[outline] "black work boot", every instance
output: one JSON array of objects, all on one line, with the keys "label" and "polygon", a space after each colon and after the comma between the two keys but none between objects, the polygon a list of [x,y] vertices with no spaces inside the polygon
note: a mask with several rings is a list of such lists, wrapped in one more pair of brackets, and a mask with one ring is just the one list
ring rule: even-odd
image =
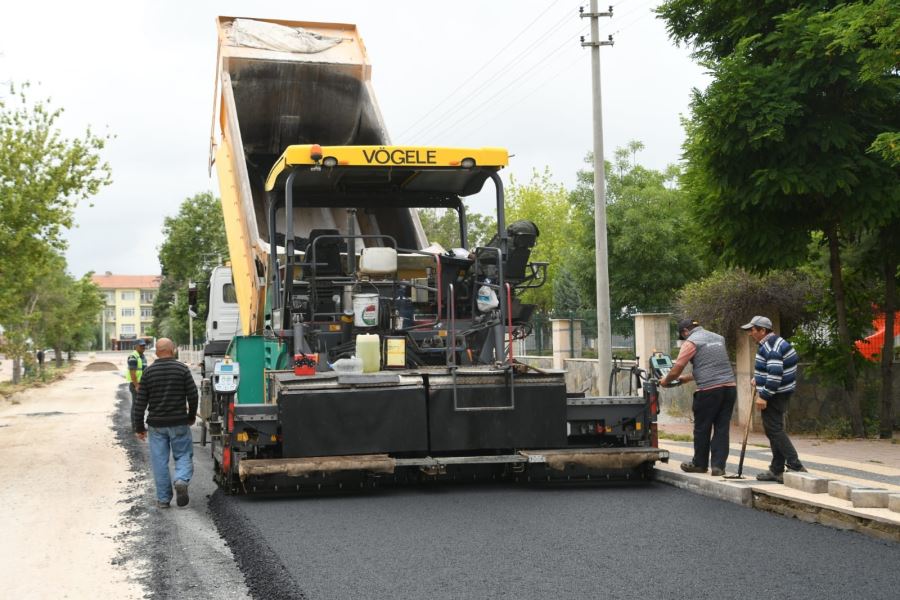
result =
[{"label": "black work boot", "polygon": [[767,470],[756,475],[756,479],[760,481],[774,481],[779,483],[783,483],[783,473],[777,473],[779,474],[774,473],[770,470]]},{"label": "black work boot", "polygon": [[177,506],[182,507],[187,505],[189,501],[188,490],[188,483],[180,480],[174,481],[174,486],[176,494],[176,502]]},{"label": "black work boot", "polygon": [[681,470],[690,473],[707,473],[707,467],[701,467],[696,465],[692,462],[683,462],[680,466]]}]

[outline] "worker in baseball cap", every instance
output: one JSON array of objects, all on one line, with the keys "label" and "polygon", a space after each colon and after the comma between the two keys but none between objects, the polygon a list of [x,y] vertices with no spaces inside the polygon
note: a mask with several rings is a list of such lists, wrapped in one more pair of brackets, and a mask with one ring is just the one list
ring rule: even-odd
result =
[{"label": "worker in baseball cap", "polygon": [[772,460],[767,471],[757,475],[758,480],[783,482],[783,474],[785,470],[803,472],[807,471],[800,460],[797,452],[784,428],[784,417],[796,385],[796,372],[799,359],[798,354],[788,341],[774,333],[772,321],[768,317],[757,315],[741,327],[759,345],[755,360],[753,384],[756,392],[755,404],[761,411],[764,430],[769,441],[772,454]]}]

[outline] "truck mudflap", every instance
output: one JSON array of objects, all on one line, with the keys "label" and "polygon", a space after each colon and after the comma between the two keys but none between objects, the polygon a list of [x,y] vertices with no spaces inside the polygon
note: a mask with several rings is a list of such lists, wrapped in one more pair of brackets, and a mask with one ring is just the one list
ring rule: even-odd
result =
[{"label": "truck mudflap", "polygon": [[343,472],[365,472],[375,474],[390,475],[402,468],[415,468],[427,474],[434,475],[445,473],[448,467],[507,465],[514,467],[516,471],[524,471],[529,465],[542,464],[552,471],[562,472],[574,467],[597,473],[615,472],[637,468],[658,461],[668,461],[669,451],[647,447],[629,447],[625,448],[599,448],[544,450],[529,450],[506,455],[432,457],[412,458],[395,458],[385,454],[269,459],[244,459],[239,462],[238,469],[239,479],[243,482],[252,477],[307,477],[315,475],[326,475]]}]

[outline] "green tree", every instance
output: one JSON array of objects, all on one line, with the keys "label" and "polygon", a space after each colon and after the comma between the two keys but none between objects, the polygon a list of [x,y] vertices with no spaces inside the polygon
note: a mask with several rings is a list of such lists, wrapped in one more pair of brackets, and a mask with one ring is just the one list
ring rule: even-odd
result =
[{"label": "green tree", "polygon": [[530,180],[524,184],[519,184],[512,176],[505,194],[505,219],[507,225],[518,220],[529,220],[537,225],[539,232],[536,244],[531,253],[531,261],[549,263],[546,282],[541,287],[526,291],[523,297],[526,301],[537,305],[540,310],[547,312],[554,308],[554,278],[563,263],[564,254],[569,243],[571,209],[568,200],[568,194],[563,185],[554,181],[546,168],[543,173],[534,171]]},{"label": "green tree", "polygon": [[[91,343],[96,322],[104,303],[99,289],[91,280],[90,273],[79,279],[72,278],[61,268],[57,268],[44,274],[38,281],[33,293],[36,310],[36,321],[30,329],[36,348],[50,347],[54,349],[57,366],[61,366],[63,352],[70,352],[87,347]],[[64,262],[60,256],[58,262],[64,268]]]},{"label": "green tree", "polygon": [[28,96],[29,84],[19,86],[11,85],[9,95],[0,99],[0,282],[0,323],[5,329],[6,351],[13,359],[17,378],[19,361],[24,355],[30,327],[36,310],[33,293],[38,279],[45,274],[50,263],[55,263],[54,257],[66,248],[64,231],[72,226],[74,210],[79,202],[90,199],[103,187],[111,183],[111,170],[100,154],[109,138],[96,135],[89,129],[79,138],[67,138],[57,126],[63,109],[55,108],[46,100],[31,101]]},{"label": "green tree", "polygon": [[712,249],[726,263],[760,271],[791,266],[806,262],[809,243],[816,232],[821,232],[829,253],[830,291],[835,307],[837,348],[843,353],[842,379],[855,434],[863,434],[863,421],[856,386],[857,373],[840,249],[864,229],[881,229],[900,212],[900,188],[897,171],[885,157],[891,137],[900,129],[900,77],[896,76],[900,5],[889,0],[850,3],[824,2],[798,5],[792,2],[744,3],[710,3],[699,0],[668,0],[658,10],[675,41],[689,43],[714,80],[705,91],[694,91],[685,145],[687,168],[683,181],[700,222],[716,224],[702,230]]},{"label": "green tree", "polygon": [[[458,213],[451,209],[424,208],[418,210],[420,220],[429,243],[438,243],[446,249],[461,247],[459,218]],[[470,211],[466,204],[467,236],[469,249],[481,246],[488,242],[496,231],[496,218]]]},{"label": "green tree", "polygon": [[[633,313],[672,310],[674,294],[687,283],[703,276],[708,270],[704,252],[698,250],[699,227],[692,218],[686,196],[678,187],[679,170],[672,165],[664,171],[649,169],[637,163],[637,154],[645,147],[640,141],[632,141],[627,146],[616,150],[614,164],[607,163],[607,218],[610,304],[612,308],[614,329],[621,333],[631,332]],[[577,274],[581,294],[594,306],[595,287],[593,171],[579,171],[577,187],[570,196],[575,216],[573,220],[575,243],[569,257],[573,272]],[[592,164],[593,157],[589,154],[585,162]]]},{"label": "green tree", "polygon": [[[219,200],[210,192],[203,192],[185,199],[180,206],[178,214],[164,219],[163,233],[164,241],[159,250],[162,278],[160,288],[154,303],[154,315],[153,328],[155,335],[169,337],[179,343],[187,343],[188,338],[187,293],[189,282],[196,282],[198,291],[197,317],[195,321],[195,331],[203,331],[197,328],[197,323],[205,323],[208,307],[209,280],[213,268],[223,263],[229,257],[223,215]],[[199,340],[203,335],[196,335]]]},{"label": "green tree", "polygon": [[767,307],[777,307],[781,323],[781,333],[787,337],[802,324],[809,322],[814,310],[810,303],[810,299],[821,298],[825,286],[811,270],[793,270],[774,271],[765,275],[758,275],[742,269],[720,269],[697,281],[689,283],[678,293],[676,303],[677,313],[697,319],[706,327],[723,335],[730,350],[734,350],[739,329],[753,314],[764,312]]}]

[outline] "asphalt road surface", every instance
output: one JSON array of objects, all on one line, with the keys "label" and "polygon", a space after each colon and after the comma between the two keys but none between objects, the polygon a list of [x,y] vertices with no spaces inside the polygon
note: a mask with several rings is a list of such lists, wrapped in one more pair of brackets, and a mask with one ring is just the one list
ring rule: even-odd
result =
[{"label": "asphalt road surface", "polygon": [[[196,446],[191,505],[193,516],[174,509],[164,513],[143,507],[153,501],[148,489],[139,505],[143,542],[132,546],[135,553],[153,557],[152,570],[144,580],[154,597],[222,598],[393,599],[697,598],[896,599],[900,588],[900,544],[879,541],[857,533],[840,531],[742,507],[659,484],[578,488],[540,488],[504,484],[450,485],[378,490],[366,494],[305,498],[266,498],[225,495],[213,489],[208,449]],[[147,472],[145,451],[127,433],[126,402],[123,396],[117,424],[139,480]],[[230,553],[217,547],[217,533],[227,541]]]},{"label": "asphalt road surface", "polygon": [[543,489],[490,484],[391,490],[345,497],[274,499],[214,496],[213,509],[256,597],[254,581],[271,582],[265,597],[324,599],[363,598],[738,598],[896,598],[900,583],[900,546],[703,497],[660,484],[626,487]]}]

